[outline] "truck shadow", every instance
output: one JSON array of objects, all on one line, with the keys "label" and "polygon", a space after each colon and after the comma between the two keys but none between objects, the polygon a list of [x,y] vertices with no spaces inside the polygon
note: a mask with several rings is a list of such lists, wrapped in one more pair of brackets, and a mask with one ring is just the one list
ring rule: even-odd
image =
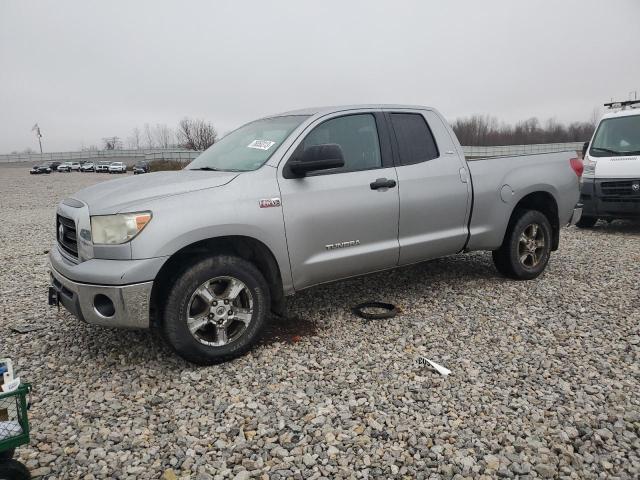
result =
[{"label": "truck shadow", "polygon": [[[395,303],[402,308],[401,300],[411,296],[437,295],[456,285],[464,290],[466,284],[493,278],[497,282],[506,281],[494,270],[490,255],[484,252],[446,257],[410,266],[318,286],[302,291],[288,300],[288,315],[284,317],[270,317],[261,338],[254,348],[264,348],[276,343],[294,344],[306,338],[320,335],[336,315],[351,315],[350,308],[357,303],[373,300]],[[165,342],[158,329],[144,330],[125,330],[101,328],[83,325],[73,330],[76,340],[87,356],[102,364],[117,366],[145,363],[151,367],[181,369],[193,366],[178,357]],[[354,321],[361,320],[354,316]]]},{"label": "truck shadow", "polygon": [[330,317],[336,309],[349,312],[352,306],[367,301],[378,301],[397,304],[402,310],[403,306],[397,302],[408,297],[422,297],[426,295],[438,295],[444,290],[453,288],[465,290],[465,285],[483,280],[495,279],[496,282],[506,281],[495,269],[492,263],[491,255],[485,252],[455,255],[421,263],[314,287],[300,292],[289,300],[288,307],[290,314],[301,318],[309,318],[323,312],[325,317]]},{"label": "truck shadow", "polygon": [[636,236],[640,234],[640,220],[615,220],[610,222],[599,220],[596,225],[588,230],[597,233],[602,233],[620,235]]}]

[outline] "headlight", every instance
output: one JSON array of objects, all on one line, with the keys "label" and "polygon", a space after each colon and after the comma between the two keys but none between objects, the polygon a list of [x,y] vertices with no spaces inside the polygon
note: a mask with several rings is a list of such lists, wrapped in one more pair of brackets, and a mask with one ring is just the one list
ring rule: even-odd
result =
[{"label": "headlight", "polygon": [[96,216],[91,216],[91,228],[93,244],[123,244],[133,239],[148,224],[152,217],[152,213],[149,210],[144,212],[128,213],[112,215]]},{"label": "headlight", "polygon": [[584,159],[583,162],[584,169],[583,172],[583,177],[593,177],[595,176],[595,172],[597,161],[591,159],[588,154]]}]

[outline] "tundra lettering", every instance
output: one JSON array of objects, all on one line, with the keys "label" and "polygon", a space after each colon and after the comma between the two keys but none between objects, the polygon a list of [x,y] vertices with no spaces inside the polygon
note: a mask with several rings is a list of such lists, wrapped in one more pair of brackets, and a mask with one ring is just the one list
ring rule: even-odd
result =
[{"label": "tundra lettering", "polygon": [[331,250],[333,249],[349,247],[361,244],[359,240],[352,240],[354,241],[349,241],[332,244],[330,244],[325,246],[327,250]]}]

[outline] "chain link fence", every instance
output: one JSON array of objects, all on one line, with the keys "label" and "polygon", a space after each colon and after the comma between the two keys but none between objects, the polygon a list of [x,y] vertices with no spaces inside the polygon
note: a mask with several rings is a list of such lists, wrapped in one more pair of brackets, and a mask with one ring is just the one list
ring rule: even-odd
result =
[{"label": "chain link fence", "polygon": [[[195,151],[175,149],[141,149],[139,150],[114,150],[67,152],[54,152],[39,154],[8,154],[0,155],[0,163],[26,162],[69,161],[122,161],[130,165],[141,160],[149,162],[157,160],[164,160],[179,161],[186,164],[199,156],[201,152]],[[476,158],[525,155],[571,151],[578,151],[582,149],[583,142],[495,146],[463,146],[464,154],[469,158]]]},{"label": "chain link fence", "polygon": [[568,143],[534,144],[522,145],[490,146],[464,146],[463,149],[466,157],[471,158],[479,158],[505,156],[509,156],[528,155],[550,153],[567,152],[574,152],[582,150],[583,142],[570,142]]},{"label": "chain link fence", "polygon": [[177,149],[137,149],[127,150],[124,149],[120,150],[102,150],[67,152],[29,153],[13,154],[6,154],[0,155],[0,164],[4,163],[23,162],[37,162],[41,163],[49,161],[57,161],[61,162],[74,161],[92,161],[96,162],[103,161],[122,161],[126,163],[132,163],[143,160],[149,161],[158,160],[175,160],[189,162],[198,156],[201,152]]}]

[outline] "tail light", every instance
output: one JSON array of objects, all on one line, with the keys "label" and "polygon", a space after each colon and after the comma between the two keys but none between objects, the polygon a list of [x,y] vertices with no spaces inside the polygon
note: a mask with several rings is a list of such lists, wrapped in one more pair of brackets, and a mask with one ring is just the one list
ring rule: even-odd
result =
[{"label": "tail light", "polygon": [[573,158],[571,159],[570,160],[570,165],[573,170],[578,177],[581,177],[583,173],[584,167],[583,161],[581,159],[577,158]]}]

